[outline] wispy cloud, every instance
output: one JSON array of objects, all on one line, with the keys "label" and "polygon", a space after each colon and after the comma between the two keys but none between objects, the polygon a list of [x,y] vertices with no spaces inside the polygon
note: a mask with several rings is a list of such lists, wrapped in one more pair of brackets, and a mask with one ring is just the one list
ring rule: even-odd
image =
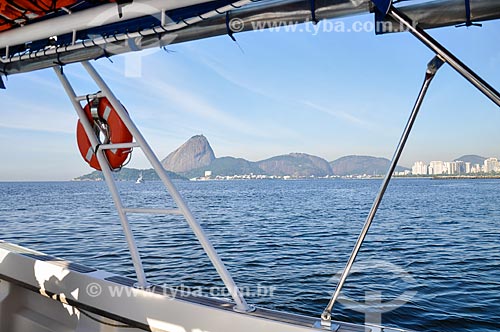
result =
[{"label": "wispy cloud", "polygon": [[222,78],[236,86],[250,92],[264,97],[282,104],[291,105],[303,105],[307,107],[334,117],[338,119],[343,120],[355,125],[363,127],[371,127],[371,124],[347,112],[335,110],[332,108],[328,108],[312,102],[295,99],[288,96],[285,98],[279,96],[274,93],[270,93],[265,90],[260,89],[254,84],[251,83],[240,75],[230,72],[217,60],[206,54],[195,57],[203,64]]},{"label": "wispy cloud", "polygon": [[240,75],[232,73],[225,69],[223,65],[218,61],[206,55],[198,57],[199,61],[219,76],[227,81],[240,88],[272,100],[283,102],[283,98],[278,97],[276,94],[272,94],[262,89],[260,89],[246,80]]},{"label": "wispy cloud", "polygon": [[27,85],[31,86],[35,86],[39,89],[43,89],[47,93],[54,95],[60,95],[64,91],[62,87],[56,77],[55,73],[51,72],[52,70],[51,68],[50,71],[46,70],[43,72],[47,73],[47,72],[52,74],[52,76],[45,74],[45,75],[38,73],[40,72],[24,74],[21,78]]},{"label": "wispy cloud", "polygon": [[336,118],[341,119],[354,124],[365,127],[371,127],[371,124],[349,113],[342,111],[334,110],[333,108],[325,107],[309,101],[300,101],[305,106],[332,116]]},{"label": "wispy cloud", "polygon": [[74,133],[76,125],[76,116],[69,102],[65,109],[59,105],[42,105],[33,103],[26,100],[20,100],[10,97],[3,98],[2,109],[2,116],[0,119],[0,126],[6,128],[32,130],[59,133]]},{"label": "wispy cloud", "polygon": [[189,113],[199,117],[203,120],[207,120],[214,123],[232,130],[238,131],[249,135],[258,136],[269,136],[269,134],[263,132],[259,129],[223,111],[217,107],[200,95],[164,82],[157,81],[152,83],[160,93],[167,103],[175,103],[178,107],[178,109],[186,113]]},{"label": "wispy cloud", "polygon": [[[240,116],[234,114],[238,112],[229,112],[215,103],[203,91],[199,91],[191,87],[191,80],[199,80],[198,76],[194,77],[188,76],[184,77],[180,80],[170,80],[176,84],[170,82],[160,77],[168,77],[168,72],[164,76],[159,73],[155,77],[145,80],[141,80],[140,86],[133,80],[118,80],[117,83],[121,90],[128,90],[132,91],[139,96],[148,96],[154,100],[154,104],[168,105],[168,111],[163,109],[160,111],[156,110],[150,106],[150,109],[144,109],[144,113],[150,113],[152,117],[161,118],[165,118],[169,112],[169,121],[175,121],[180,126],[186,128],[192,124],[193,120],[184,118],[180,120],[183,114],[194,116],[200,120],[196,122],[199,123],[207,122],[203,127],[210,128],[222,128],[226,131],[235,131],[256,138],[272,138],[278,134],[284,136],[296,136],[295,132],[289,129],[278,126],[275,123],[267,122],[263,125],[256,125],[257,120],[249,122]],[[115,67],[111,71],[117,74]],[[149,101],[145,105],[152,105]],[[137,113],[138,109],[131,112]],[[172,113],[176,114],[172,118]]]}]

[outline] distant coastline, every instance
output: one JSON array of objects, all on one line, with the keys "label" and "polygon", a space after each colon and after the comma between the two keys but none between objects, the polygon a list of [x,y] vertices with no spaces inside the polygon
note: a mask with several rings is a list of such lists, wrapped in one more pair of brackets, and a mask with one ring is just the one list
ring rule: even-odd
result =
[{"label": "distant coastline", "polygon": [[500,179],[500,175],[448,175],[444,176],[433,176],[432,179],[435,180],[440,180],[469,179]]},{"label": "distant coastline", "polygon": [[[295,181],[328,180],[381,180],[385,177],[381,175],[363,175],[341,176],[311,177],[274,176],[236,175],[238,176],[216,177],[208,177],[192,178],[188,180],[193,181],[250,181],[254,180],[275,181]],[[392,179],[399,180],[425,180],[475,180],[496,179],[500,179],[500,175],[467,176],[463,175],[450,176],[446,175],[440,176],[411,176],[395,175]],[[105,180],[101,177],[95,178],[76,178],[69,181],[83,182],[94,181],[100,182]],[[116,181],[125,181],[134,182],[137,180],[130,178],[121,178]],[[162,181],[158,178],[149,178],[147,182],[157,182]],[[186,181],[188,178],[175,178],[174,180]]]},{"label": "distant coastline", "polygon": [[[190,180],[194,181],[225,180],[281,179],[286,180],[315,179],[379,179],[384,177],[391,163],[389,159],[381,157],[354,155],[343,156],[332,161],[328,161],[318,156],[298,152],[275,156],[259,161],[252,161],[231,156],[217,157],[205,136],[196,134],[161,161],[162,165],[172,179]],[[487,158],[476,155],[464,155],[451,162],[431,161],[429,165],[423,162],[416,162],[411,169],[399,166],[395,167],[394,177],[403,178],[470,179],[500,178],[500,163],[496,157]],[[124,168],[115,174],[115,179],[121,181],[136,181],[140,178],[146,181],[156,181],[160,179],[153,169],[138,169]],[[73,181],[104,181],[101,172],[96,171],[77,177]]]}]

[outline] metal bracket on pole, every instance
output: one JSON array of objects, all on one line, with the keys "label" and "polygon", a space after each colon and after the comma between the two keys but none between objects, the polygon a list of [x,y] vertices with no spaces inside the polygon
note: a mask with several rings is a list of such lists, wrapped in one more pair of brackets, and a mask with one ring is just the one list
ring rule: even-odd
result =
[{"label": "metal bracket on pole", "polygon": [[465,19],[465,23],[454,26],[457,27],[463,27],[463,26],[467,27],[474,26],[478,27],[482,27],[482,24],[472,22],[471,15],[471,13],[470,0],[465,0],[465,11],[466,15]]},{"label": "metal bracket on pole", "polygon": [[391,179],[415,121],[429,86],[438,69],[442,66],[444,62],[442,58],[436,55],[428,64],[423,84],[411,113],[394,154],[389,168],[377,195],[374,201],[368,216],[361,231],[354,247],[333,294],[327,306],[324,310],[321,316],[321,326],[328,329],[331,329],[331,314],[335,303],[339,296],[348,275],[364,241],[370,227],[387,188]]}]

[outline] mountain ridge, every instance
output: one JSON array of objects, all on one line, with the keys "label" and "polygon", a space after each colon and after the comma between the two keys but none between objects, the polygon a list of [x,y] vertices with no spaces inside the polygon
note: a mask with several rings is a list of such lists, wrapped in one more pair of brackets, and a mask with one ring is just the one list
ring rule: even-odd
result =
[{"label": "mountain ridge", "polygon": [[288,153],[290,154],[276,156],[256,162],[259,167],[266,173],[270,175],[283,176],[303,177],[318,176],[324,176],[333,175],[332,170],[328,162],[324,159],[320,157],[304,153]]},{"label": "mountain ridge", "polygon": [[[350,175],[382,175],[386,174],[391,162],[389,159],[381,157],[377,157],[362,155],[347,155],[330,162],[330,165],[335,175],[343,176]],[[395,171],[399,172],[409,170],[409,168],[397,166]]]},{"label": "mountain ridge", "polygon": [[470,162],[473,166],[474,164],[478,164],[482,165],[487,158],[478,155],[474,155],[468,154],[470,155],[464,155],[460,157],[453,160],[453,161],[457,161]]},{"label": "mountain ridge", "polygon": [[[167,170],[184,169],[178,173],[190,178],[203,177],[206,171],[210,172],[212,176],[229,176],[250,174],[274,176],[309,177],[319,177],[353,175],[381,175],[385,174],[390,164],[388,159],[379,157],[350,155],[342,157],[330,162],[318,156],[305,153],[292,153],[280,155],[257,161],[250,161],[245,159],[230,156],[216,157],[207,139],[202,135],[196,135],[189,139],[166,158],[162,162]],[[200,157],[192,151],[202,151],[204,161],[202,165],[195,159]],[[174,155],[178,157],[182,165],[176,165],[176,159],[168,157]],[[396,170],[401,171],[408,170],[408,168],[398,166]],[[187,151],[186,156],[179,156],[179,151]],[[189,168],[185,165],[196,165]]]},{"label": "mountain ridge", "polygon": [[262,171],[255,162],[249,161],[245,159],[227,156],[223,157],[215,158],[213,162],[209,166],[210,169],[207,169],[207,167],[203,167],[191,170],[183,174],[188,178],[192,178],[204,176],[205,171],[210,170],[214,176],[228,176],[248,174],[252,173],[256,174],[262,172]]},{"label": "mountain ridge", "polygon": [[[386,158],[360,155],[350,155],[341,157],[330,162],[318,156],[296,152],[280,155],[257,161],[252,161],[231,156],[217,157],[207,139],[204,135],[195,135],[165,157],[161,162],[164,167],[173,179],[183,179],[204,177],[206,171],[210,171],[210,176],[214,177],[218,176],[259,175],[284,177],[288,176],[298,178],[360,175],[379,176],[385,174],[390,164],[390,160]],[[142,171],[145,181],[154,181],[159,179],[152,169],[142,170],[130,168],[125,168],[117,174],[117,180],[135,181]],[[76,178],[73,180],[102,180],[102,172],[96,171]],[[397,166],[396,171],[408,170],[408,168]],[[461,157],[483,157],[472,155],[466,155]]]},{"label": "mountain ridge", "polygon": [[198,168],[210,165],[215,159],[215,155],[206,137],[202,135],[196,135],[192,137],[178,148],[165,157],[161,162],[165,169],[177,173],[184,173],[192,170]]}]

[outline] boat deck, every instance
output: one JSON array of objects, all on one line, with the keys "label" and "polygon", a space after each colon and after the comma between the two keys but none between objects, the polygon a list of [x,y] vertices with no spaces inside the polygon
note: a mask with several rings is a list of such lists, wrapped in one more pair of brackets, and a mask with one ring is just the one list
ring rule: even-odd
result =
[{"label": "boat deck", "polygon": [[[234,303],[222,299],[205,297],[184,293],[156,285],[146,290],[134,288],[135,280],[54,257],[9,243],[0,241],[0,331],[54,331],[132,331],[136,330],[177,332],[230,331],[292,331],[296,332],[309,331],[326,331],[316,327],[319,322],[318,318],[303,316],[261,308],[249,313],[241,313],[233,311]],[[366,326],[334,321],[332,330],[342,332],[393,332],[401,330],[372,326]],[[110,291],[122,288],[119,295]]]}]

